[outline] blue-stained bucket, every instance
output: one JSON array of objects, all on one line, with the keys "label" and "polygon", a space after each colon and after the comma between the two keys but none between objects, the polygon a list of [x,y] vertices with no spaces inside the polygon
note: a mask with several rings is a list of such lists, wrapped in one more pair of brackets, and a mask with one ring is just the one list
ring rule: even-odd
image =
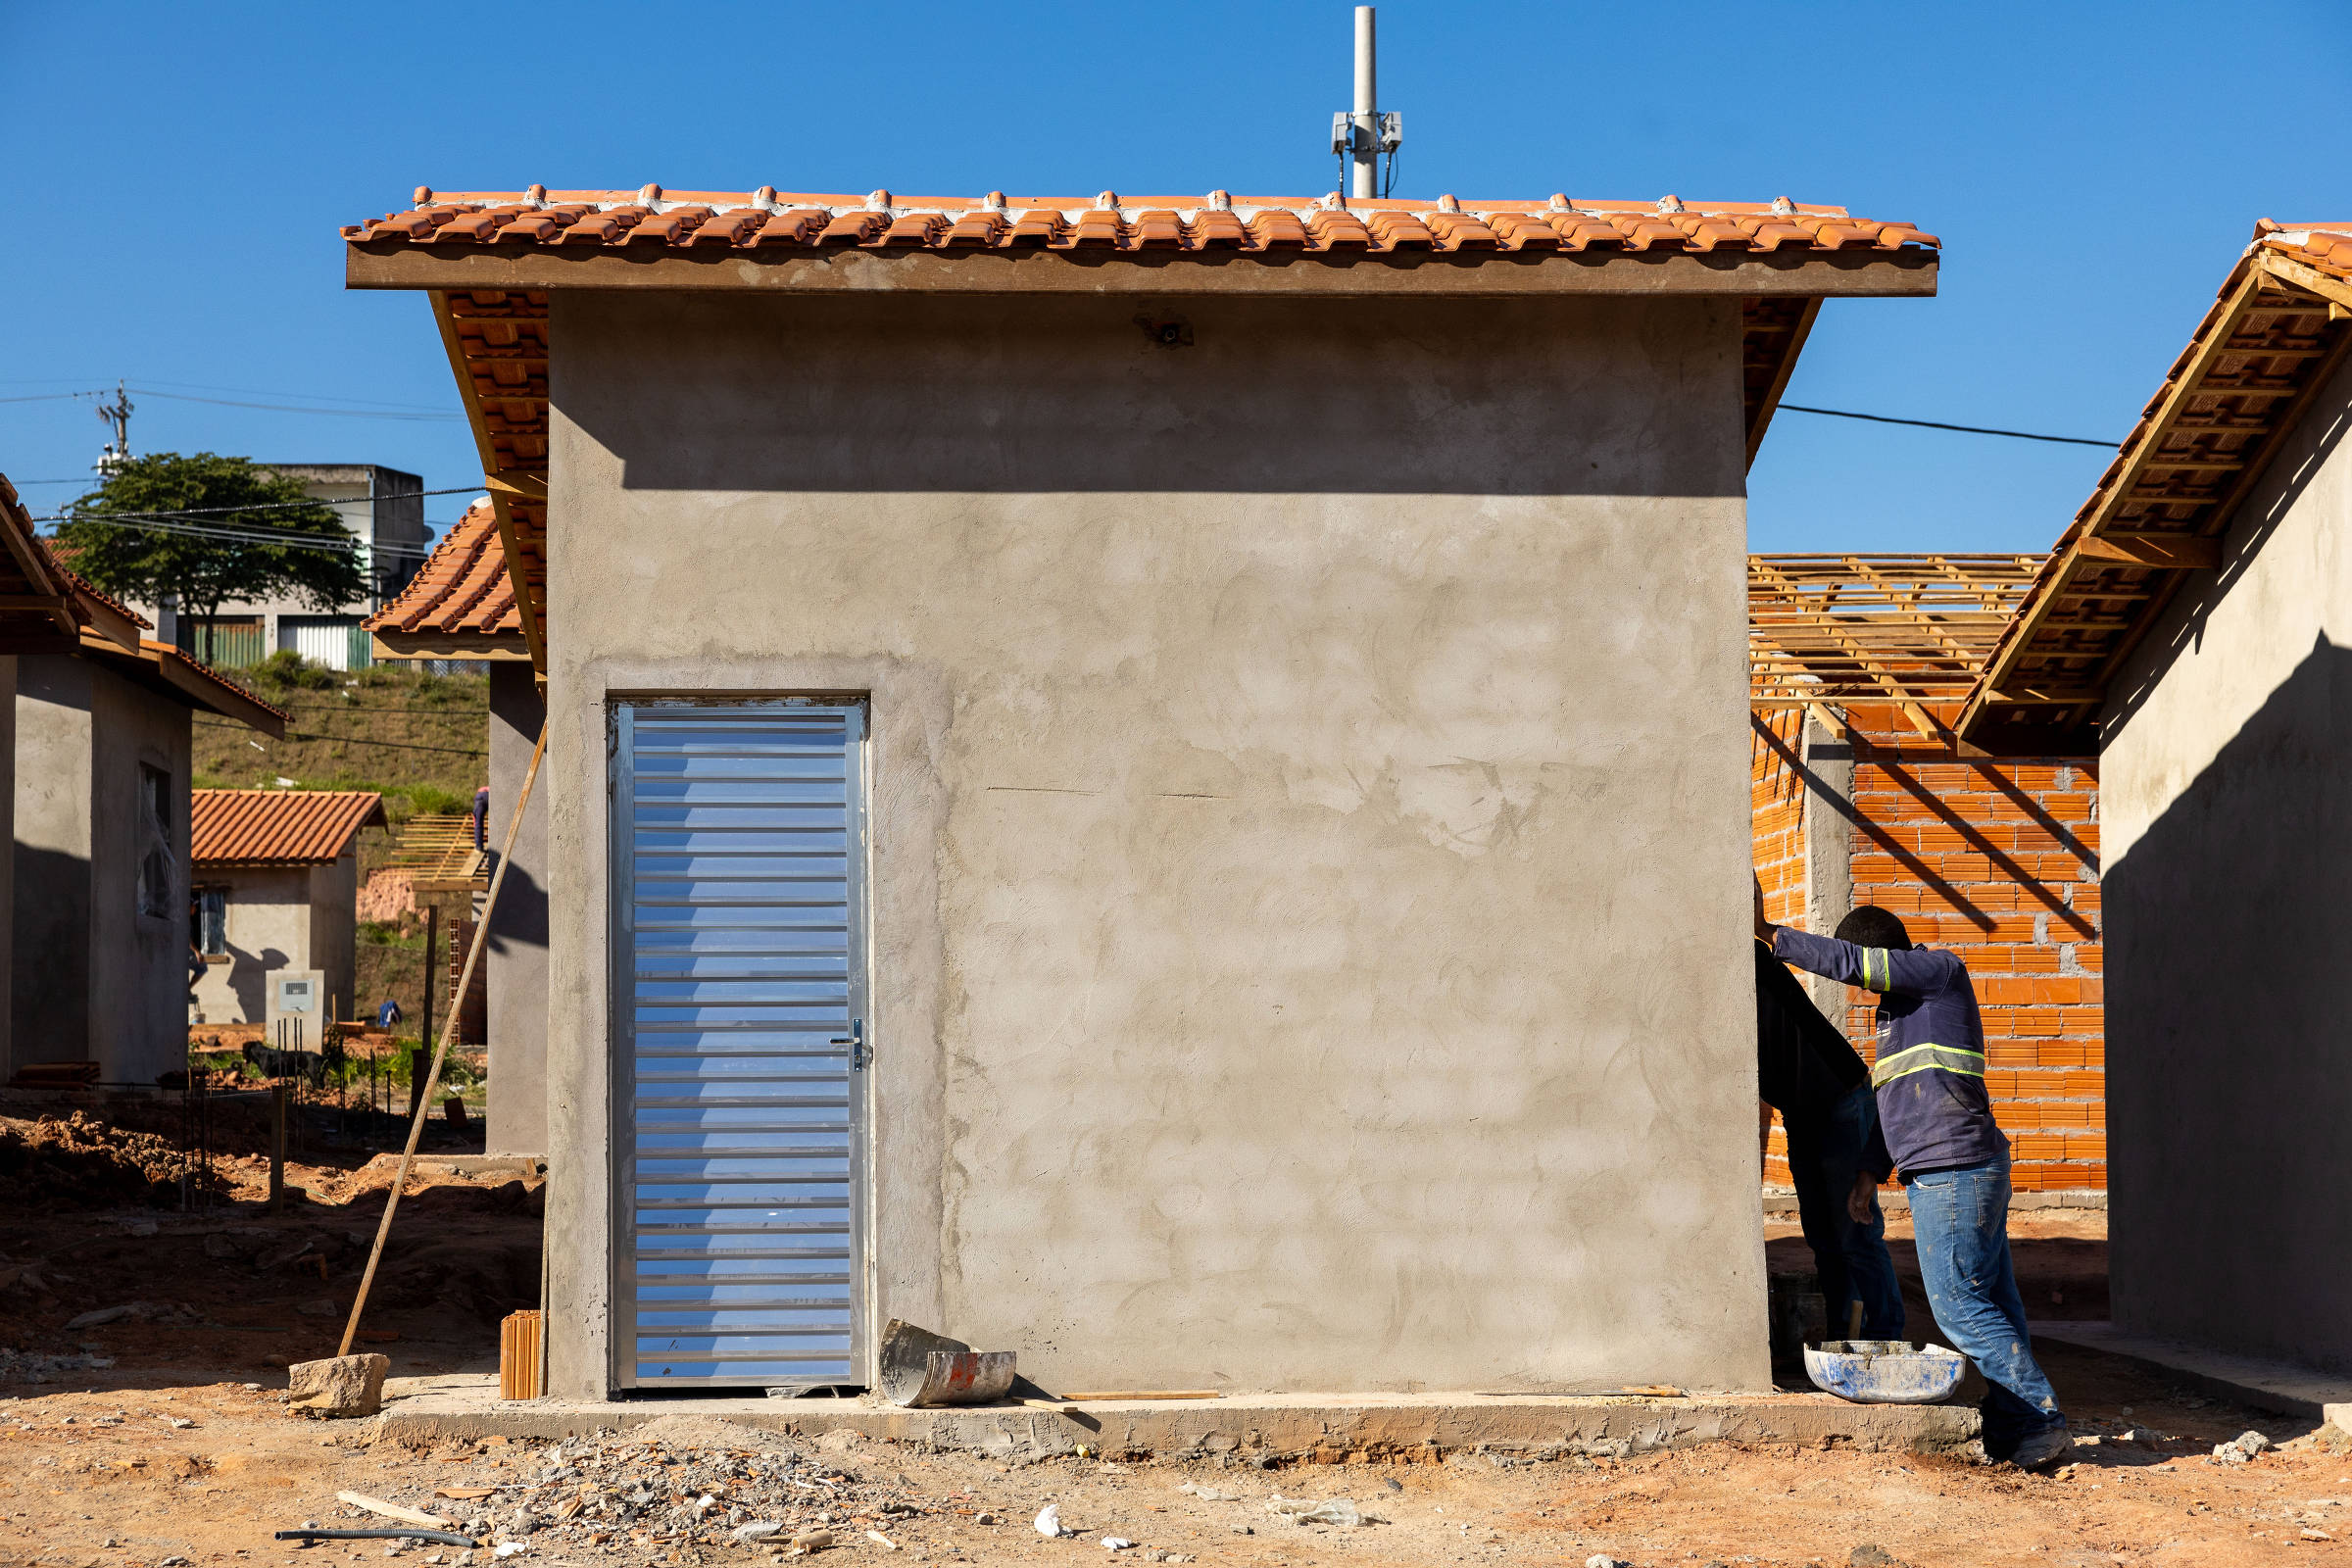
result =
[{"label": "blue-stained bucket", "polygon": [[1959,1384],[1968,1364],[1963,1356],[1947,1348],[1897,1341],[1826,1341],[1819,1347],[1806,1347],[1803,1353],[1806,1370],[1815,1387],[1854,1402],[1928,1403],[1947,1397]]}]

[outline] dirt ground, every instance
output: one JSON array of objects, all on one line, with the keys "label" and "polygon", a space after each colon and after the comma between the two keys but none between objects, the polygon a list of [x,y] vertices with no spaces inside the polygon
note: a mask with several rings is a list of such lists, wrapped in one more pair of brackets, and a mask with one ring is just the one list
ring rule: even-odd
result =
[{"label": "dirt ground", "polygon": [[[767,1564],[800,1531],[829,1532],[823,1555],[910,1562],[1102,1563],[1104,1535],[1136,1543],[1115,1557],[1280,1568],[1467,1562],[1689,1564],[2242,1564],[2352,1562],[2352,1442],[2194,1396],[2095,1353],[2045,1345],[2042,1356],[2085,1444],[2052,1475],[1898,1455],[1712,1446],[1612,1461],[1455,1453],[1443,1462],[1281,1466],[1060,1459],[1020,1465],[884,1443],[793,1444],[671,1419],[605,1443],[444,1445],[420,1451],[370,1439],[367,1424],[305,1421],[283,1408],[286,1363],[332,1352],[383,1200],[389,1163],[358,1146],[293,1167],[294,1200],[269,1211],[266,1162],[224,1150],[214,1205],[188,1213],[151,1168],[172,1152],[118,1130],[46,1135],[13,1103],[0,1118],[0,1561],[76,1568],[305,1565],[389,1556],[487,1568],[497,1552],[364,1541],[301,1547],[270,1539],[279,1528],[370,1526],[334,1496],[346,1489],[447,1515],[518,1556],[553,1563]],[[538,1296],[538,1190],[519,1182],[442,1177],[412,1182],[368,1316],[367,1347],[389,1354],[397,1376],[494,1368],[497,1319]],[[2019,1269],[2035,1316],[2104,1315],[2104,1240],[2096,1215],[2019,1223]],[[1354,1529],[1297,1525],[1268,1509],[1275,1498],[1348,1499],[1381,1522]],[[2239,1467],[2210,1462],[2210,1448],[2252,1428],[2284,1445]],[[1049,1541],[1031,1523],[1049,1501],[1079,1535]],[[744,1545],[732,1531],[763,1519],[779,1533]],[[1773,1235],[1775,1264],[1800,1244]]]}]

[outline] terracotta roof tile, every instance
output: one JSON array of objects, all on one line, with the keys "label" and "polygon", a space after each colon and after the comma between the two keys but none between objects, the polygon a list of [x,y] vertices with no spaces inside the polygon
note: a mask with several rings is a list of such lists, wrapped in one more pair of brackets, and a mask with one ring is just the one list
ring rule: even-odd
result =
[{"label": "terracotta roof tile", "polygon": [[1554,244],[1574,251],[1614,244],[1632,251],[1934,249],[1939,242],[1909,224],[1853,219],[1843,208],[1793,204],[1577,201],[1467,202],[1233,196],[1123,198],[1107,190],[1094,199],[902,198],[880,190],[866,196],[663,191],[649,185],[637,191],[439,193],[419,188],[413,210],[342,229],[352,243],[517,246],[648,245],[693,249],[840,246],[902,250],[1043,243],[1062,249],[1299,250],[1311,253],[1422,249],[1473,254]]},{"label": "terracotta roof tile", "polygon": [[521,621],[510,581],[494,510],[486,499],[474,502],[443,537],[419,571],[393,601],[362,623],[368,631],[439,634],[520,635]]},{"label": "terracotta roof tile", "polygon": [[379,793],[365,791],[245,790],[192,789],[191,860],[198,865],[291,866],[332,862],[340,858],[363,827],[386,825]]}]

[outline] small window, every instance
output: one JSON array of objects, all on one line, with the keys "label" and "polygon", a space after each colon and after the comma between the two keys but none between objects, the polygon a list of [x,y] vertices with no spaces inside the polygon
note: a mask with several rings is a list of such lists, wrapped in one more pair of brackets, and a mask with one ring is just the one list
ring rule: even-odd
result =
[{"label": "small window", "polygon": [[191,942],[197,952],[208,957],[226,956],[225,933],[225,915],[229,889],[221,886],[202,886],[193,890],[191,902]]},{"label": "small window", "polygon": [[176,847],[172,829],[172,776],[164,770],[141,763],[139,772],[140,800],[140,852],[138,881],[138,909],[142,915],[170,918],[172,912],[172,887],[176,865]]}]

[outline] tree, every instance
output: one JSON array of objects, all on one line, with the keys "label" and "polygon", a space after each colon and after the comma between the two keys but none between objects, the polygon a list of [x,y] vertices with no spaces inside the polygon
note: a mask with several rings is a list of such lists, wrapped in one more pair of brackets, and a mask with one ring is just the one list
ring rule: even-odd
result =
[{"label": "tree", "polygon": [[237,456],[161,453],[122,460],[93,491],[74,502],[56,537],[71,550],[73,569],[117,598],[157,603],[172,595],[184,614],[214,617],[224,601],[295,597],[325,613],[364,598],[369,584],[358,541],[337,512],[305,496],[301,483]]}]

